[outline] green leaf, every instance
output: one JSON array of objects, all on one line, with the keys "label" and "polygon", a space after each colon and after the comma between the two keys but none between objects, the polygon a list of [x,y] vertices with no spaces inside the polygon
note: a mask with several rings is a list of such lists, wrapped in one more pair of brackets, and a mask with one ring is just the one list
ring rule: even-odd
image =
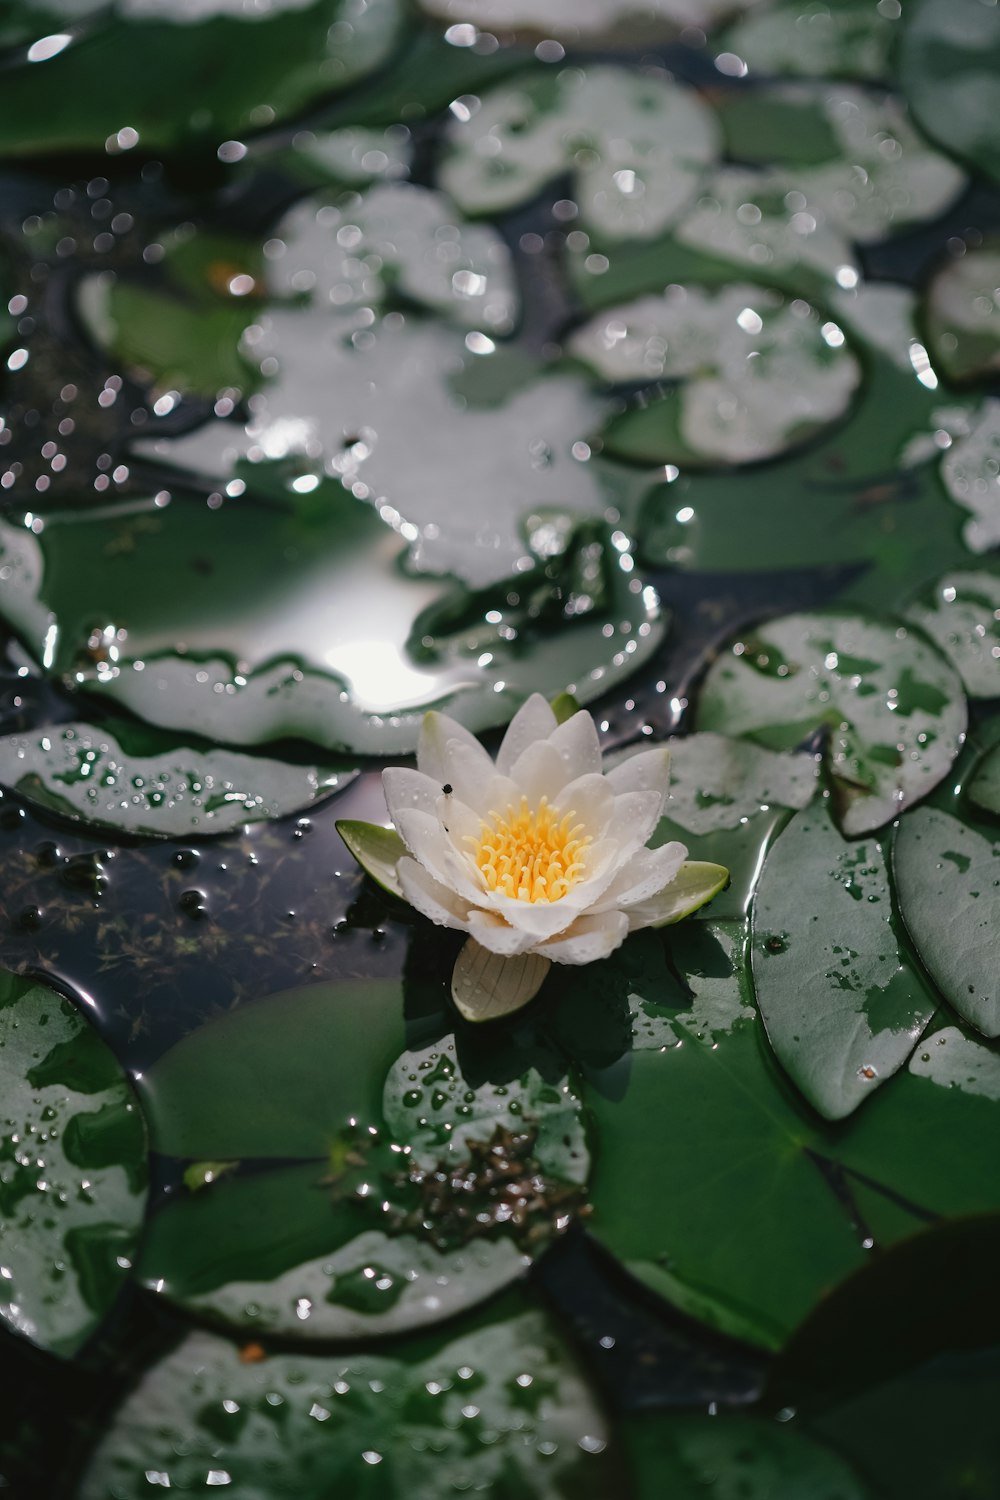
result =
[{"label": "green leaf", "polygon": [[[901,24],[888,11],[882,12],[868,0],[794,0],[779,0],[778,4],[744,17],[726,31],[717,44],[746,61],[751,72],[782,76],[803,76],[880,81],[888,75],[890,59]],[[780,157],[788,146],[778,141],[774,154]]]},{"label": "green leaf", "polygon": [[826,1118],[836,1120],[850,1114],[905,1063],[937,1007],[937,998],[907,956],[894,931],[887,856],[874,838],[846,844],[832,823],[827,805],[797,813],[768,855],[753,906],[752,968],[756,994],[769,1040],[785,1070],[810,1103]]},{"label": "green leaf", "polygon": [[697,727],[746,735],[775,748],[790,748],[820,726],[829,730],[824,758],[831,782],[838,822],[846,835],[861,835],[879,827],[934,787],[945,776],[958,751],[966,726],[966,705],[961,683],[947,661],[917,632],[871,615],[830,612],[786,616],[764,623],[756,632],[744,634],[710,666],[696,708]]},{"label": "green leaf", "polygon": [[901,820],[892,845],[893,872],[902,916],[921,960],[955,1011],[988,1037],[1000,1036],[1000,989],[997,981],[996,936],[1000,926],[1000,841],[985,838],[950,815],[935,808],[921,808]]},{"label": "green leaf", "polygon": [[1000,175],[998,152],[1000,139],[1000,16],[993,7],[971,0],[915,0],[907,9],[900,50],[900,81],[916,121],[928,135],[996,181]]},{"label": "green leaf", "polygon": [[784,453],[845,413],[862,373],[838,326],[798,299],[793,302],[763,287],[737,283],[712,291],[672,285],[661,296],[607,309],[571,336],[568,351],[610,383],[650,384],[661,379],[683,381],[678,391],[656,398],[612,420],[603,436],[608,451],[642,462],[705,465],[748,463]]},{"label": "green leaf", "polygon": [[350,1351],[329,1355],[274,1354],[256,1363],[243,1361],[233,1344],[203,1333],[193,1333],[149,1370],[121,1405],[87,1466],[79,1500],[103,1500],[109,1493],[137,1493],[153,1473],[177,1492],[225,1482],[241,1497],[257,1493],[311,1500],[346,1494],[361,1500],[432,1500],[467,1487],[502,1499],[551,1500],[559,1496],[598,1500],[621,1487],[616,1461],[606,1450],[610,1433],[601,1409],[563,1340],[541,1315],[516,1303],[498,1308],[489,1318],[384,1355]]},{"label": "green leaf", "polygon": [[341,820],[336,823],[337,830],[350,852],[366,872],[381,888],[398,897],[405,900],[396,872],[399,860],[407,853],[406,846],[394,828],[388,828],[358,820]]},{"label": "green leaf", "polygon": [[986,398],[963,429],[963,433],[946,451],[941,463],[941,475],[946,491],[955,503],[972,514],[963,527],[963,538],[968,549],[978,554],[986,552],[1000,544],[1000,478],[997,471],[997,455],[1000,448],[1000,401]]},{"label": "green leaf", "polygon": [[581,705],[574,695],[563,692],[552,698],[550,705],[556,718],[557,724],[562,724],[579,712]]},{"label": "green leaf", "polygon": [[145,1207],[146,1143],[141,1117],[128,1084],[112,1054],[76,1008],[47,987],[5,972],[0,975],[0,1261],[4,1268],[0,1288],[0,1322],[38,1345],[68,1357],[78,1352],[109,1313],[124,1284],[135,1251]]},{"label": "green leaf", "polygon": [[997,289],[1000,284],[1000,244],[994,238],[979,246],[963,247],[963,254],[946,262],[931,282],[926,295],[926,318],[929,348],[934,363],[950,380],[958,382],[986,378],[1000,369],[1000,334],[997,316]]},{"label": "green leaf", "polygon": [[1000,697],[1000,573],[978,572],[949,572],[921,594],[905,611],[906,616],[927,633],[950,659],[962,677],[967,692],[971,698]]},{"label": "green leaf", "polygon": [[357,771],[300,765],[219,749],[179,747],[166,735],[125,726],[120,740],[107,728],[76,722],[0,739],[0,782],[17,790],[22,796],[71,820],[133,834],[173,837],[217,835],[249,823],[281,817],[309,806],[342,789],[356,777]]}]

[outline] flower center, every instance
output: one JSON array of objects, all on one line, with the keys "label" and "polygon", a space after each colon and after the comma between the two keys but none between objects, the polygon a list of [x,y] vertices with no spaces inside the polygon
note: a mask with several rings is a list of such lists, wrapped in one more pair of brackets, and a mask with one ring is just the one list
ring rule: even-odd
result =
[{"label": "flower center", "polygon": [[584,850],[592,842],[572,811],[559,818],[544,796],[536,810],[530,810],[526,796],[522,797],[519,809],[508,806],[505,816],[493,811],[484,822],[478,839],[468,837],[476,863],[488,888],[527,902],[553,902],[562,898],[578,882],[585,870]]}]

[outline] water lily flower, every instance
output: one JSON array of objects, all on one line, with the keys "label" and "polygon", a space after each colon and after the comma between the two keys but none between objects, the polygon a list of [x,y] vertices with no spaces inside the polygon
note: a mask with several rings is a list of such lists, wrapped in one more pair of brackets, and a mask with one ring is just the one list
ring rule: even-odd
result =
[{"label": "water lily flower", "polygon": [[583,965],[610,955],[634,929],[676,922],[711,899],[726,883],[729,873],[719,865],[687,861],[687,848],[677,841],[646,848],[662,815],[668,790],[669,750],[659,747],[637,753],[604,774],[600,744],[592,716],[580,710],[560,724],[550,704],[538,693],[527,700],[510,723],[495,761],[469,731],[443,713],[425,714],[417,752],[417,769],[388,768],[382,777],[392,830],[355,822],[337,824],[345,842],[370,874],[433,922],[469,934],[453,970],[452,995],[463,1017],[476,1021],[495,1018],[524,1006],[538,991],[552,963]]}]

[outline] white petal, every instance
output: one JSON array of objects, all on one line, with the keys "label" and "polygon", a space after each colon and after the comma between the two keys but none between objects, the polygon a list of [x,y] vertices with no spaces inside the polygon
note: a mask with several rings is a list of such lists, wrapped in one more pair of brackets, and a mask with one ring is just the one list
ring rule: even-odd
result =
[{"label": "white petal", "polygon": [[494,953],[509,956],[524,952],[535,946],[535,940],[529,932],[513,927],[494,912],[472,910],[469,916],[468,930],[481,946]]},{"label": "white petal", "polygon": [[607,956],[622,943],[629,930],[628,918],[618,910],[580,916],[567,931],[549,942],[538,946],[535,952],[556,962],[572,965],[584,965]]},{"label": "white petal", "polygon": [[398,824],[398,817],[401,812],[415,809],[435,815],[438,801],[442,794],[442,785],[420,771],[407,768],[391,767],[384,770],[382,774],[383,789],[389,814],[393,822]]},{"label": "white petal", "polygon": [[557,749],[564,762],[566,783],[588,774],[602,774],[602,752],[596,727],[592,716],[587,712],[581,710],[557,728],[549,737],[548,743]]},{"label": "white petal", "polygon": [[463,947],[457,959],[452,979],[452,996],[459,1011],[466,1020],[478,1022],[496,1019],[526,1005],[538,993],[550,966],[549,961],[530,952],[509,958],[489,952],[470,938]]},{"label": "white petal", "polygon": [[585,833],[595,840],[603,838],[608,829],[614,810],[614,795],[604,775],[587,774],[574,780],[562,789],[553,801],[553,808],[560,813],[572,812],[584,828]]},{"label": "white petal", "polygon": [[434,711],[430,711],[424,715],[418,740],[417,757],[418,769],[440,785],[447,781],[444,755],[448,742],[460,742],[481,762],[484,774],[493,770],[491,758],[476,738],[463,726],[447,715]]},{"label": "white petal", "polygon": [[480,817],[485,818],[493,809],[504,813],[508,806],[519,807],[522,793],[520,788],[511,780],[497,773],[489,757],[472,752],[464,742],[452,740],[445,747],[443,753],[443,785],[451,785],[455,795]]},{"label": "white petal", "polygon": [[535,693],[523,704],[509,724],[497,756],[497,770],[504,775],[510,775],[511,769],[518,758],[531,743],[547,739],[557,726],[556,718],[549,704],[541,694]]},{"label": "white petal", "polygon": [[679,842],[669,842],[656,849],[643,848],[630,855],[627,862],[616,877],[606,888],[595,909],[602,910],[612,907],[625,908],[647,899],[663,889],[679,872],[687,856],[687,848]]},{"label": "white petal", "polygon": [[570,902],[570,897],[573,893],[554,902],[530,902],[506,895],[498,891],[492,891],[488,893],[489,906],[512,928],[525,933],[534,942],[546,940],[568,928],[580,914],[581,906]]},{"label": "white petal", "polygon": [[616,795],[613,810],[611,827],[622,844],[633,850],[640,848],[645,845],[655,829],[661,817],[664,798],[660,792],[645,790]]},{"label": "white petal", "polygon": [[510,771],[510,779],[527,799],[530,807],[537,808],[543,796],[553,801],[567,782],[565,762],[557,749],[548,741],[536,741],[525,749]]},{"label": "white petal", "polygon": [[447,887],[434,879],[422,865],[412,858],[404,857],[397,866],[397,875],[403,896],[414,908],[435,924],[468,931],[468,919],[472,908]]},{"label": "white petal", "polygon": [[689,861],[683,865],[678,875],[659,893],[625,909],[624,915],[628,918],[630,931],[649,926],[660,926],[679,921],[704,905],[724,888],[729,878],[729,871],[718,865],[703,862]]},{"label": "white petal", "polygon": [[670,750],[664,746],[643,751],[631,756],[607,772],[605,777],[616,794],[638,791],[655,791],[666,797],[669,788]]},{"label": "white petal", "polygon": [[484,889],[469,860],[455,848],[440,821],[428,814],[413,810],[400,814],[397,824],[398,832],[412,855],[442,884],[473,904],[483,904]]}]

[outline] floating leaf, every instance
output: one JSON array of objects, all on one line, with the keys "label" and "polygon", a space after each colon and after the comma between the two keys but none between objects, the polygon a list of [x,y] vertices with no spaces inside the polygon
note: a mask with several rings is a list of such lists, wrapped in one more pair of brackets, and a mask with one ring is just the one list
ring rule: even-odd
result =
[{"label": "floating leaf", "polygon": [[429,1500],[467,1486],[499,1495],[504,1487],[528,1500],[550,1500],[558,1494],[596,1500],[622,1483],[606,1450],[609,1435],[603,1414],[562,1340],[540,1314],[513,1305],[445,1339],[411,1344],[394,1357],[351,1351],[337,1355],[274,1354],[254,1362],[225,1340],[194,1332],[150,1370],[122,1404],[88,1464],[79,1500],[96,1500],[154,1483],[185,1492],[208,1484],[229,1485],[242,1497],[293,1495],[299,1500],[319,1500],[332,1494]]},{"label": "floating leaf", "polygon": [[1000,12],[979,0],[916,0],[907,7],[900,54],[900,80],[916,119],[930,137],[997,181],[1000,138]]},{"label": "floating leaf", "polygon": [[476,26],[504,32],[515,28],[552,38],[563,37],[567,42],[589,44],[611,39],[620,46],[624,40],[635,45],[648,38],[662,39],[664,31],[689,27],[706,29],[725,16],[754,4],[756,0],[579,0],[568,10],[564,0],[459,0],[419,0],[425,12],[453,22],[457,20],[474,31]]},{"label": "floating leaf", "polygon": [[910,1069],[914,1076],[928,1078],[940,1086],[1000,1101],[1000,1055],[951,1025],[926,1037],[922,1046],[912,1059]]},{"label": "floating leaf", "polygon": [[840,1119],[853,1111],[904,1064],[937,1008],[937,999],[907,956],[893,929],[887,857],[873,838],[846,844],[832,823],[828,808],[821,804],[794,817],[768,855],[754,902],[752,960],[755,990],[769,1040],[783,1066],[811,1104],[828,1119]]},{"label": "floating leaf", "polygon": [[962,677],[967,692],[971,698],[1000,697],[1000,575],[986,572],[952,572],[941,578],[907,608],[906,616],[926,632],[952,661]]},{"label": "floating leaf", "polygon": [[601,1143],[592,1178],[590,1231],[644,1283],[691,1315],[764,1347],[778,1348],[813,1307],[881,1245],[912,1235],[938,1216],[986,1212],[1000,1207],[1000,1192],[991,1164],[1000,1148],[1000,1102],[916,1075],[917,1060],[848,1120],[827,1125],[795,1098],[765,1052],[743,971],[740,930],[696,922],[671,932],[671,961],[687,988],[632,975],[633,1050],[629,1059],[588,1074],[585,1095]]},{"label": "floating leaf", "polygon": [[825,756],[833,787],[835,811],[842,830],[849,836],[872,832],[933,788],[945,776],[960,747],[966,726],[966,705],[960,681],[944,658],[915,631],[871,615],[830,613],[787,615],[744,635],[709,668],[697,706],[697,727],[746,735],[775,748],[789,748],[820,726],[830,730]]},{"label": "floating leaf", "polygon": [[0,782],[32,801],[73,820],[135,834],[176,837],[222,833],[249,823],[288,815],[342,789],[354,779],[358,771],[311,767],[244,755],[224,749],[175,747],[158,734],[125,726],[119,739],[108,729],[85,723],[71,723],[0,739]]},{"label": "floating leaf", "polygon": [[484,213],[506,210],[526,201],[567,170],[574,174],[574,194],[583,222],[609,240],[659,235],[691,201],[706,167],[718,158],[718,128],[713,114],[694,91],[666,78],[639,75],[608,65],[591,65],[555,74],[525,74],[485,94],[468,116],[451,121],[446,152],[439,168],[439,182],[467,212]]},{"label": "floating leaf", "polygon": [[109,1313],[126,1279],[140,1231],[145,1203],[146,1143],[141,1118],[128,1083],[110,1051],[75,1007],[45,986],[7,973],[0,976],[0,1259],[0,1323],[45,1348],[70,1357],[78,1351]]},{"label": "floating leaf", "polygon": [[951,380],[960,381],[990,376],[1000,369],[1000,243],[988,240],[982,247],[965,250],[962,256],[949,260],[933,279],[927,293],[926,313],[930,348],[936,364]]},{"label": "floating leaf", "polygon": [[996,936],[1000,923],[1000,841],[990,841],[948,814],[935,808],[920,808],[900,821],[893,844],[893,870],[901,913],[922,962],[955,1010],[986,1036],[1000,1036],[1000,990],[997,983]]},{"label": "floating leaf", "polygon": [[776,5],[765,6],[728,29],[718,44],[744,60],[751,72],[783,76],[813,76],[838,79],[849,78],[878,81],[886,76],[899,28],[899,15],[887,7],[882,9],[872,0],[784,0]]},{"label": "floating leaf", "polygon": [[590,1162],[579,1102],[553,1052],[490,1047],[480,1060],[459,1058],[453,1037],[407,1050],[400,991],[393,983],[321,985],[243,1007],[181,1041],[143,1079],[155,1149],[177,1156],[243,1162],[241,1170],[193,1193],[170,1198],[154,1216],[139,1268],[143,1281],[170,1299],[215,1321],[292,1336],[359,1337],[398,1332],[451,1316],[515,1279],[579,1208]]},{"label": "floating leaf", "polygon": [[662,296],[607,310],[575,333],[569,341],[569,351],[610,382],[647,384],[663,379],[684,381],[678,393],[615,418],[605,432],[605,445],[613,452],[650,462],[741,463],[772,457],[799,443],[844,413],[861,376],[860,365],[847,348],[841,329],[799,298],[789,303],[777,293],[749,285],[732,285],[713,292],[671,285]]},{"label": "floating leaf", "polygon": [[[398,0],[374,0],[360,11],[345,0],[279,0],[265,11],[246,10],[241,0],[127,0],[113,7],[103,5],[77,28],[80,8],[70,0],[47,0],[48,25],[70,40],[41,59],[28,56],[5,69],[5,109],[0,128],[0,153],[23,155],[85,150],[125,151],[140,143],[145,151],[197,144],[216,146],[230,137],[296,113],[323,96],[346,88],[384,63],[402,33],[403,17]],[[156,58],[156,70],[136,69],[133,61],[137,55]],[[197,107],[185,108],[179,101],[196,96]],[[39,36],[37,14],[31,40]]]},{"label": "floating leaf", "polygon": [[164,509],[154,501],[139,503],[114,521],[77,511],[50,518],[42,536],[0,521],[0,611],[30,645],[38,662],[116,700],[147,721],[173,731],[242,745],[284,737],[308,739],[325,748],[380,753],[413,749],[425,709],[440,705],[477,730],[508,720],[524,697],[572,687],[587,702],[648,659],[664,634],[656,594],[639,583],[619,529],[606,524],[572,527],[561,551],[478,595],[401,567],[406,548],[373,507],[333,484],[320,496],[272,505],[240,499],[216,509],[179,496]]},{"label": "floating leaf", "polygon": [[947,492],[956,503],[973,514],[963,528],[964,541],[972,552],[983,553],[1000,544],[1000,401],[988,398],[982,404],[967,434],[949,446],[942,459],[941,474]]}]

